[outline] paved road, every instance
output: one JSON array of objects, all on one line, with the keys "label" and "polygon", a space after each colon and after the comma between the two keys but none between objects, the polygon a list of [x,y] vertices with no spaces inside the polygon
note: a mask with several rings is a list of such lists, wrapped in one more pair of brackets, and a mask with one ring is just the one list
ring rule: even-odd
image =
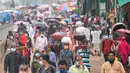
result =
[{"label": "paved road", "polygon": [[[91,56],[91,73],[100,73],[101,69],[101,67],[104,61],[103,56],[99,57],[93,56],[95,57]],[[4,73],[3,66],[3,61],[4,60],[0,59],[0,73]],[[31,73],[30,69],[29,68],[29,73]]]}]

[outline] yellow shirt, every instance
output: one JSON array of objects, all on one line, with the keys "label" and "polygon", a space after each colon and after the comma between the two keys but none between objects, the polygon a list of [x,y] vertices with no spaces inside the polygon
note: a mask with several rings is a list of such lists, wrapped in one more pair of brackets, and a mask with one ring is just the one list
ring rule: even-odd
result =
[{"label": "yellow shirt", "polygon": [[81,66],[78,68],[77,69],[76,65],[74,65],[70,67],[69,72],[72,73],[89,73],[88,68],[84,66],[84,68],[83,70],[83,66]]},{"label": "yellow shirt", "polygon": [[125,71],[122,64],[118,61],[117,62],[116,60],[112,66],[109,62],[105,62],[102,66],[101,73],[125,73]]}]

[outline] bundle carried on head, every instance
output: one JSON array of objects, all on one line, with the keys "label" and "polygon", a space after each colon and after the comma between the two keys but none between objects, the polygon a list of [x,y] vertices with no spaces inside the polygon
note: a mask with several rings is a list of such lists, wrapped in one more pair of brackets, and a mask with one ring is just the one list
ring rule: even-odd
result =
[{"label": "bundle carried on head", "polygon": [[70,37],[64,36],[66,37],[63,37],[61,41],[62,43],[66,43],[70,44],[72,42]]},{"label": "bundle carried on head", "polygon": [[77,40],[82,40],[86,39],[85,32],[85,27],[77,27],[74,32],[74,39]]}]

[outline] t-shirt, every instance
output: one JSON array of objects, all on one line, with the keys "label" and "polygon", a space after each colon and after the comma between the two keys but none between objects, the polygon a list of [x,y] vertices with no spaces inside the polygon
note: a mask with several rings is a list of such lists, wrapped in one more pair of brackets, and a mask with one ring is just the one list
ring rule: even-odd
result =
[{"label": "t-shirt", "polygon": [[93,31],[91,32],[92,36],[92,43],[99,43],[100,41],[100,37],[101,31]]},{"label": "t-shirt", "polygon": [[90,50],[88,49],[84,51],[84,50],[81,49],[77,51],[77,55],[78,54],[82,56],[82,59],[83,65],[87,67],[88,68],[90,68]]}]

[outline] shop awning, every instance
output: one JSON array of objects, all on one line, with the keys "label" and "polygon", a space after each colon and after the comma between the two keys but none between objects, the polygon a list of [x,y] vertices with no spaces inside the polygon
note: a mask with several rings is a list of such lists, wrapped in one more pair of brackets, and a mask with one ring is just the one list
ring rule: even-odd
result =
[{"label": "shop awning", "polygon": [[118,4],[120,7],[129,2],[130,2],[130,0],[118,0]]}]

